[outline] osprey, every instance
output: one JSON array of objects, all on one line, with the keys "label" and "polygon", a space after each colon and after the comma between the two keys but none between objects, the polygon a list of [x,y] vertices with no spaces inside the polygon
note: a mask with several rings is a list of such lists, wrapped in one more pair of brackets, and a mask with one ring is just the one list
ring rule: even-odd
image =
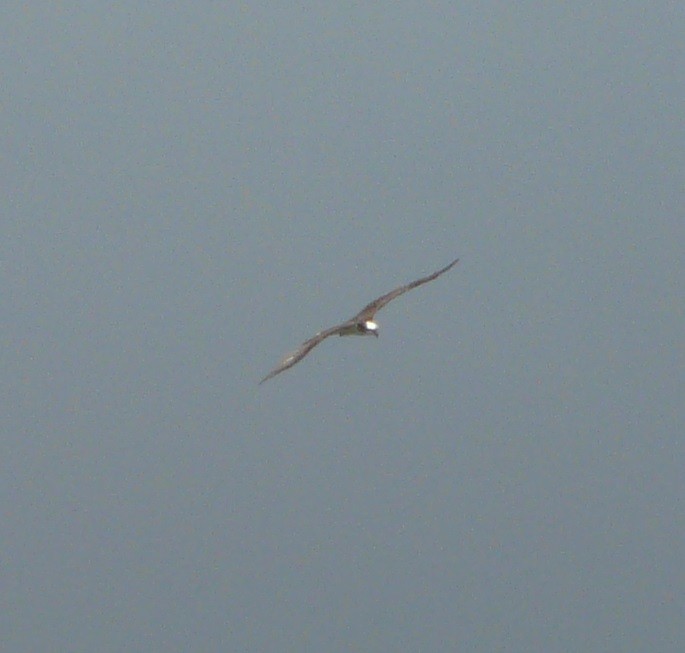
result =
[{"label": "osprey", "polygon": [[328,337],[336,334],[340,336],[353,335],[372,335],[378,337],[378,324],[373,320],[375,313],[395,298],[410,290],[435,279],[453,267],[459,260],[458,258],[445,267],[429,275],[397,288],[379,297],[368,304],[357,314],[345,322],[321,331],[305,342],[296,350],[284,358],[279,365],[260,381],[260,385],[271,378],[295,365],[300,361],[316,346]]}]

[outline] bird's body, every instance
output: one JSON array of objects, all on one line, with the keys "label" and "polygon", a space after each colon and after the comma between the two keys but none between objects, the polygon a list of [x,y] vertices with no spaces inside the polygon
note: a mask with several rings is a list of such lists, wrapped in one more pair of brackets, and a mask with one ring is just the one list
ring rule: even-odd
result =
[{"label": "bird's body", "polygon": [[372,335],[378,337],[378,326],[373,320],[375,313],[395,298],[416,287],[433,280],[453,267],[460,260],[457,259],[445,267],[427,276],[397,288],[383,295],[369,303],[356,315],[345,322],[321,331],[301,345],[296,351],[285,357],[279,365],[260,381],[260,385],[266,381],[296,364],[301,360],[317,345],[325,339],[336,334],[340,336],[355,335]]},{"label": "bird's body", "polygon": [[338,331],[338,335],[342,336],[355,335],[359,336],[368,335],[373,335],[378,336],[377,331],[378,327],[376,323],[372,321],[367,321],[365,322],[353,322],[343,323]]}]

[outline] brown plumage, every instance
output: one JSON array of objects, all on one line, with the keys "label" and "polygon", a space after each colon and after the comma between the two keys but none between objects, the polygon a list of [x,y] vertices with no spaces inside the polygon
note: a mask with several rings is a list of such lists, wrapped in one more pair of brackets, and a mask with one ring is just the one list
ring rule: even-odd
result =
[{"label": "brown plumage", "polygon": [[306,341],[296,350],[284,358],[279,365],[260,381],[260,385],[271,378],[295,365],[301,360],[315,347],[331,335],[373,335],[378,336],[377,325],[373,322],[373,318],[377,312],[392,300],[410,290],[435,279],[453,267],[459,260],[458,258],[445,267],[429,275],[397,288],[379,297],[368,304],[357,314],[345,322],[321,331]]}]

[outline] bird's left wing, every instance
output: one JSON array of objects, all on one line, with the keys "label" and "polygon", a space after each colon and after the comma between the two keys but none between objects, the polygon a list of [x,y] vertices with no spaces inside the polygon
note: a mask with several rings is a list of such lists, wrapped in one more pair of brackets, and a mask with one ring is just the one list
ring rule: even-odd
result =
[{"label": "bird's left wing", "polygon": [[435,279],[453,267],[460,259],[456,259],[448,265],[441,269],[429,275],[397,288],[389,292],[374,300],[364,307],[357,315],[352,318],[352,321],[363,321],[373,319],[376,312],[382,308],[388,303],[399,296],[410,290]]},{"label": "bird's left wing", "polygon": [[259,382],[260,385],[271,378],[295,365],[307,355],[311,350],[325,339],[332,335],[339,333],[342,329],[350,324],[350,322],[346,322],[321,331],[314,336],[303,343],[293,352],[285,357],[278,366]]}]

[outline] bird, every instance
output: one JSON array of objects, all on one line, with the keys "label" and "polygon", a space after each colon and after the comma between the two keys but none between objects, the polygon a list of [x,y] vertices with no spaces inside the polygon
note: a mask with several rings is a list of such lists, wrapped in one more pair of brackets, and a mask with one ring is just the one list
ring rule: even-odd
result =
[{"label": "bird", "polygon": [[345,336],[350,335],[371,335],[378,337],[378,325],[374,320],[375,314],[391,301],[408,291],[435,279],[452,268],[460,259],[456,259],[446,266],[433,273],[404,285],[400,286],[370,302],[355,315],[351,318],[339,324],[320,331],[315,335],[301,344],[297,349],[288,355],[270,372],[258,383],[260,385],[298,363],[315,347],[327,338],[333,335]]}]

